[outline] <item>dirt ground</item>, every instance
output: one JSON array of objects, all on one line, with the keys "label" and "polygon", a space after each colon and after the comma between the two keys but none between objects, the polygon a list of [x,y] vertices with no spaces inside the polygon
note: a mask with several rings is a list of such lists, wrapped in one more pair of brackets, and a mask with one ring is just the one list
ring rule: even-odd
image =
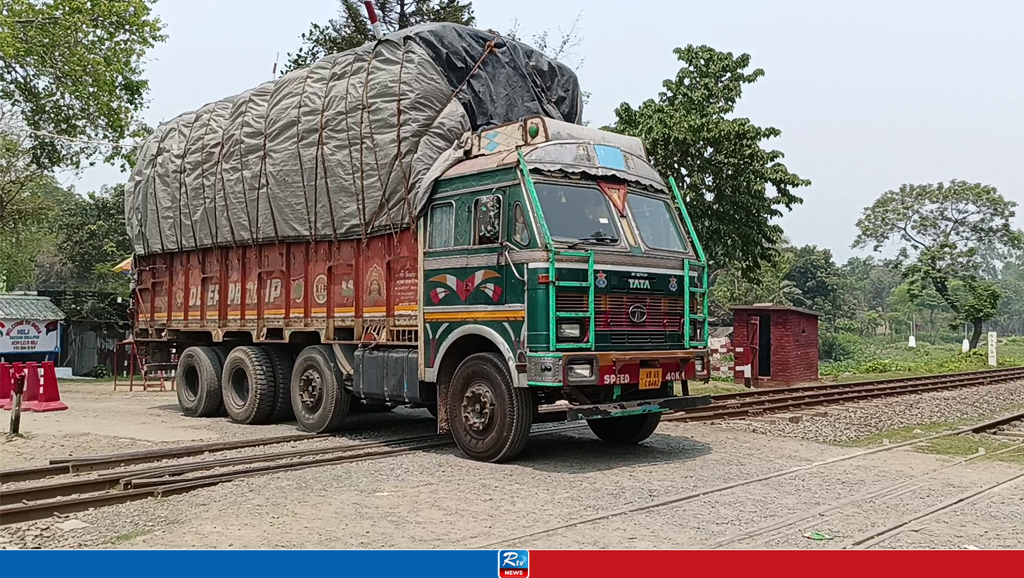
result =
[{"label": "dirt ground", "polygon": [[[623,448],[601,444],[586,429],[536,438],[516,463],[497,465],[471,462],[452,449],[426,451],[389,458],[245,479],[181,495],[103,508],[73,516],[87,525],[60,531],[57,519],[0,527],[0,547],[234,548],[443,548],[515,546],[539,548],[707,548],[774,522],[850,500],[861,494],[949,466],[957,460],[898,448],[661,507],[519,539],[510,538],[555,525],[848,454],[857,450],[706,424],[682,424],[664,422],[652,438],[640,446]],[[47,457],[107,453],[217,440],[251,438],[296,433],[295,425],[241,426],[222,418],[197,419],[180,416],[174,392],[114,392],[109,384],[62,384],[69,411],[23,416],[24,437],[0,444],[0,468],[42,464]],[[949,468],[909,485],[905,491],[860,500],[753,537],[724,544],[731,548],[841,548],[878,529],[968,492],[1022,472],[1019,465],[982,460]],[[1024,480],[916,524],[876,547],[890,548],[1024,548]],[[354,416],[339,442],[433,433],[435,427],[425,410],[397,410],[391,413]],[[824,532],[833,539],[820,541],[804,538],[807,532]]]}]

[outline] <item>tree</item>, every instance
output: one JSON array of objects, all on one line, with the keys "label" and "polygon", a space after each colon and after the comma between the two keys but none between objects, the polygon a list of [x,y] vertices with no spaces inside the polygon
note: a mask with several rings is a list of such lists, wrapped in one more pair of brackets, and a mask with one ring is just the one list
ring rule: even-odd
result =
[{"label": "tree", "polygon": [[129,284],[124,276],[113,273],[112,268],[132,253],[132,246],[124,225],[124,184],[119,184],[111,187],[105,186],[99,191],[75,197],[63,207],[55,221],[58,232],[52,260],[41,263],[37,275],[40,288],[56,288],[120,293],[125,295]]},{"label": "tree", "polygon": [[[300,36],[302,46],[297,52],[289,54],[284,70],[286,72],[307,66],[329,54],[337,53],[356,48],[375,39],[362,3],[355,0],[340,0],[339,18],[329,20],[327,24],[311,23],[310,30]],[[450,22],[471,26],[476,24],[471,2],[461,2],[457,0],[376,0],[376,12],[381,25],[387,33],[428,22]]]},{"label": "tree", "polygon": [[792,262],[785,276],[800,292],[800,296],[794,301],[795,305],[815,310],[835,322],[835,317],[841,313],[840,294],[842,280],[840,271],[833,259],[831,251],[827,249],[821,249],[813,245],[792,249]]},{"label": "tree", "polygon": [[795,252],[786,244],[784,238],[778,251],[779,257],[768,263],[763,263],[760,269],[753,275],[748,275],[738,269],[721,269],[712,274],[709,295],[710,314],[718,324],[729,323],[733,315],[729,307],[736,305],[749,305],[757,303],[770,303],[787,306],[802,299],[799,288],[787,276],[794,262]]},{"label": "tree", "polygon": [[32,166],[44,171],[60,168],[78,167],[85,161],[101,156],[106,162],[125,157],[130,148],[108,144],[139,136],[139,114],[144,106],[148,83],[142,76],[142,60],[147,50],[164,39],[159,20],[151,14],[151,0],[86,1],[82,0],[4,0],[0,5],[0,103],[6,110],[0,128],[5,133],[18,132],[27,136]]},{"label": "tree", "polygon": [[759,127],[746,118],[732,116],[745,86],[755,82],[765,74],[762,68],[747,72],[751,56],[720,52],[710,47],[689,45],[674,51],[682,66],[675,78],[663,81],[664,92],[634,108],[625,102],[616,109],[616,123],[609,129],[641,138],[655,166],[665,178],[674,177],[712,263],[720,267],[738,267],[749,276],[775,259],[783,230],[773,220],[802,201],[792,190],[811,183],[789,171],[781,161],[785,155],[781,151],[762,148],[763,141],[781,136],[781,131],[773,127]]},{"label": "tree", "polygon": [[997,315],[1000,292],[996,284],[982,278],[982,271],[991,268],[995,246],[1018,251],[1024,244],[1024,234],[1010,226],[1016,203],[1006,199],[992,186],[952,179],[948,184],[942,183],[918,185],[906,184],[895,190],[886,191],[870,206],[866,208],[857,223],[859,234],[852,246],[856,248],[871,246],[877,252],[890,240],[900,246],[900,259],[905,262],[904,275],[912,288],[930,285],[957,317],[958,322],[971,324],[974,329],[969,342],[972,349],[977,347],[985,322]]}]

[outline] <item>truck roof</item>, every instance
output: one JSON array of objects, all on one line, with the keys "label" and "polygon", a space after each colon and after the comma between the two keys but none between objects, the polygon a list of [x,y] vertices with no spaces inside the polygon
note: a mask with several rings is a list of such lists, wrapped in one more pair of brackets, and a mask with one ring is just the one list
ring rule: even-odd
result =
[{"label": "truck roof", "polygon": [[531,117],[520,121],[466,133],[462,138],[466,158],[448,169],[442,176],[446,179],[518,164],[518,150],[522,150],[529,168],[543,171],[585,174],[596,177],[615,177],[667,192],[664,181],[648,161],[642,142],[637,138],[543,117]]}]

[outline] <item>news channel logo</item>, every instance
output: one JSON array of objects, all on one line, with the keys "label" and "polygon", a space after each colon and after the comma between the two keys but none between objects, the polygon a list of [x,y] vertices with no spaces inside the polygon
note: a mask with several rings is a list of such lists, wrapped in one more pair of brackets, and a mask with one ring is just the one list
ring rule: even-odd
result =
[{"label": "news channel logo", "polygon": [[529,574],[529,554],[528,550],[499,550],[498,574],[499,578],[528,578]]}]

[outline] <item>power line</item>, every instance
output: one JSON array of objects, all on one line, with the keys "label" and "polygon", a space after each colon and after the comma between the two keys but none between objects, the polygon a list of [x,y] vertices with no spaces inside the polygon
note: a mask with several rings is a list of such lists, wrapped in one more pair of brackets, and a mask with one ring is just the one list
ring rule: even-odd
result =
[{"label": "power line", "polygon": [[26,127],[9,124],[2,124],[0,129],[33,134],[46,137],[51,139],[82,144],[127,148],[132,148],[138,145],[140,141],[128,141],[120,143],[90,139],[70,137],[32,129]]}]

